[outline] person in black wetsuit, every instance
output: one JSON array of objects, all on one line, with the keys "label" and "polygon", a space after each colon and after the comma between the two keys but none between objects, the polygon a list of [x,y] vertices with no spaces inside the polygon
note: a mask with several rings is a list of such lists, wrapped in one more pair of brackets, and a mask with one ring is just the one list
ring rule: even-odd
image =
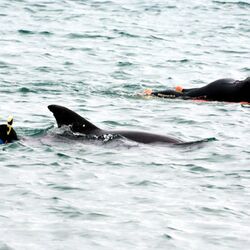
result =
[{"label": "person in black wetsuit", "polygon": [[1,124],[0,127],[0,144],[4,144],[9,143],[13,141],[18,139],[15,131],[12,126],[13,122],[13,117],[9,117],[7,121],[7,124]]},{"label": "person in black wetsuit", "polygon": [[188,99],[201,100],[214,101],[237,102],[250,102],[250,76],[244,80],[240,81],[241,80],[227,79],[220,79],[210,83],[205,86],[198,88],[185,89],[177,86],[175,90],[154,91],[148,90],[144,92],[145,95],[149,95],[167,98],[177,98]]}]

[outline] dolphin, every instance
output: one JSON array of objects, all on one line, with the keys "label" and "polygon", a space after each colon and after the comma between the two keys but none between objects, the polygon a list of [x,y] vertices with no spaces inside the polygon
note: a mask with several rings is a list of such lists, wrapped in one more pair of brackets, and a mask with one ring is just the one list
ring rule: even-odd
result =
[{"label": "dolphin", "polygon": [[[120,130],[114,131],[104,130],[99,128],[78,114],[71,110],[65,107],[57,105],[49,105],[48,108],[53,114],[57,122],[58,127],[65,125],[69,127],[72,132],[88,135],[96,136],[98,138],[105,138],[105,135],[111,135],[123,137],[132,141],[140,143],[148,144],[153,143],[174,144],[178,145],[179,144],[191,144],[196,143],[194,142],[184,142],[181,140],[166,136],[157,134],[139,131]],[[196,142],[203,142],[208,140],[206,138],[205,140],[197,141]]]}]

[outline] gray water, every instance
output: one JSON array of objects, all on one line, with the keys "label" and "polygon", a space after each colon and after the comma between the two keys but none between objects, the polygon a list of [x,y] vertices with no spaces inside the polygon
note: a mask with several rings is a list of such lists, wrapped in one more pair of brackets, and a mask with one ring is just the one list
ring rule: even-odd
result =
[{"label": "gray water", "polygon": [[[21,140],[13,144],[1,145],[0,162],[1,169],[0,180],[0,250],[21,249],[225,249],[249,249],[250,214],[249,123],[250,110],[236,103],[198,102],[138,97],[145,88],[160,89],[171,88],[177,85],[188,87],[199,87],[216,79],[228,77],[242,79],[250,75],[250,0],[236,1],[187,1],[139,0],[129,1],[51,0],[43,1],[21,0],[0,0],[0,99],[1,123],[5,122],[9,114],[14,114],[14,126]],[[103,129],[124,129],[148,131],[172,136],[187,141],[214,137],[218,140],[194,146],[179,147],[155,145],[144,145],[128,141],[112,141],[105,143],[98,141],[77,141],[62,137],[52,114],[46,107],[50,104],[60,104],[72,109]]]}]

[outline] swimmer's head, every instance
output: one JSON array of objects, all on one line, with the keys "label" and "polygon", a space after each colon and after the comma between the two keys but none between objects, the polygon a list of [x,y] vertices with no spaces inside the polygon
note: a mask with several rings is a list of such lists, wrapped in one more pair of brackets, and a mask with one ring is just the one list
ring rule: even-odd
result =
[{"label": "swimmer's head", "polygon": [[8,119],[6,124],[0,124],[0,144],[3,144],[11,142],[15,140],[17,140],[17,135],[15,131],[12,126],[13,122],[13,118],[11,115]]}]

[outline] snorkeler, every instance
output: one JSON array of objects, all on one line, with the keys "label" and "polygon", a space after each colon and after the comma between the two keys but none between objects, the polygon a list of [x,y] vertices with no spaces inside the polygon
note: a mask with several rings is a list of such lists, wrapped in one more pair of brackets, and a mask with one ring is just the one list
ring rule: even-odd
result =
[{"label": "snorkeler", "polygon": [[214,101],[237,102],[250,102],[250,77],[245,78],[247,79],[241,81],[232,79],[220,79],[210,83],[205,86],[198,88],[194,88],[186,89],[178,86],[174,89],[169,89],[161,91],[153,91],[150,89],[146,89],[143,94],[165,98],[175,98],[186,99],[199,100]]},{"label": "snorkeler", "polygon": [[4,144],[9,143],[13,141],[18,139],[15,131],[12,126],[13,124],[13,118],[11,115],[8,119],[6,124],[1,124],[0,127],[0,144]]}]

